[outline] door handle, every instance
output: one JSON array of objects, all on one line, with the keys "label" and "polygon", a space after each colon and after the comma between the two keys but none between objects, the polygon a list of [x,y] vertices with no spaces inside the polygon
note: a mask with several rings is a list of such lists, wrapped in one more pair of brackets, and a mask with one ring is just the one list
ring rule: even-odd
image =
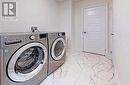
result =
[{"label": "door handle", "polygon": [[88,32],[83,32],[85,34]]},{"label": "door handle", "polygon": [[114,35],[114,33],[111,33],[111,35]]}]

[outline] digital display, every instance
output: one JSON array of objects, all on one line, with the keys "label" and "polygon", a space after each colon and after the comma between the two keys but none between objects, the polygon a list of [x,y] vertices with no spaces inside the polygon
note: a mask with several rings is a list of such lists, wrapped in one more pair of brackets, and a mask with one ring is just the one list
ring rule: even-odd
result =
[{"label": "digital display", "polygon": [[42,38],[46,38],[47,36],[47,34],[40,34],[39,37]]}]

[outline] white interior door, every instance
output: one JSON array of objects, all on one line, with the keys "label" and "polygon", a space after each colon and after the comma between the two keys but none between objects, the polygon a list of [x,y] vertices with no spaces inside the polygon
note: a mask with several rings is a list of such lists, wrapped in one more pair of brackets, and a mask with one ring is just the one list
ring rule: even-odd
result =
[{"label": "white interior door", "polygon": [[84,31],[83,29],[83,43],[84,43],[83,45],[84,49],[82,49],[86,52],[93,53],[97,54],[106,55],[106,7],[104,6],[97,6],[99,7],[85,8],[83,11],[84,14],[83,19],[84,19],[83,24],[84,24],[83,27]]}]

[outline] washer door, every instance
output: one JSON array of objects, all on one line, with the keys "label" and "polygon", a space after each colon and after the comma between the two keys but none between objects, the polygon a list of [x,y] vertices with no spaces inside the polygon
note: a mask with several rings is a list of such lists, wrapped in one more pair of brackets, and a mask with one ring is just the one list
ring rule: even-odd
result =
[{"label": "washer door", "polygon": [[16,82],[23,82],[28,80],[32,78],[38,74],[43,68],[43,67],[47,60],[47,50],[45,46],[43,44],[39,43],[32,43],[25,45],[18,50],[14,54],[10,60],[7,68],[7,73],[10,79]]},{"label": "washer door", "polygon": [[55,60],[60,60],[63,56],[65,52],[65,40],[63,38],[59,38],[57,39],[56,39],[52,45],[51,52],[52,58]]}]

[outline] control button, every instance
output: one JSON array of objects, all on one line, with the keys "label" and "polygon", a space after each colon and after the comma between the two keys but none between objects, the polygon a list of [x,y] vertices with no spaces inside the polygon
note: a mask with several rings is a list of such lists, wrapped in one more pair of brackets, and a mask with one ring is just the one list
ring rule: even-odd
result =
[{"label": "control button", "polygon": [[35,36],[31,35],[29,38],[32,40],[36,39],[35,38]]}]

